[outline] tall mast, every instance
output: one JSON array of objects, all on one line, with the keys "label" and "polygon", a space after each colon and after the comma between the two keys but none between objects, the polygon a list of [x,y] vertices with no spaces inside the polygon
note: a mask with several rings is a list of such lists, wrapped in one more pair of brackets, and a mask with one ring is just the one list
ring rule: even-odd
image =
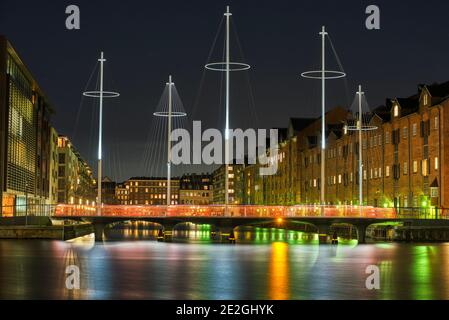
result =
[{"label": "tall mast", "polygon": [[229,6],[228,6],[225,14],[226,18],[226,60],[225,64],[226,80],[226,95],[225,99],[226,113],[225,136],[225,216],[228,212],[229,198],[229,161],[230,163],[229,154],[229,107],[230,85],[230,56],[229,33],[229,22],[231,14],[229,10]]},{"label": "tall mast", "polygon": [[362,154],[363,150],[362,145],[362,133],[363,125],[362,120],[363,122],[362,113],[362,94],[363,94],[361,85],[359,85],[359,89],[357,93],[358,97],[358,101],[359,105],[358,104],[359,116],[358,122],[359,142],[359,200],[360,216],[362,216],[362,212],[363,200],[363,159]]},{"label": "tall mast", "polygon": [[322,95],[322,122],[321,153],[321,195],[320,199],[322,210],[324,210],[323,206],[325,205],[325,177],[326,153],[325,155],[326,147],[326,135],[325,102],[325,97],[326,99],[325,90],[326,79],[325,52],[325,38],[327,34],[325,30],[325,26],[322,26],[322,31],[319,33],[322,37],[322,66],[321,73]]},{"label": "tall mast", "polygon": [[171,206],[171,144],[170,137],[172,129],[172,86],[174,85],[172,82],[172,77],[170,74],[168,84],[169,88],[168,107],[169,107],[168,116],[168,125],[167,146],[167,196],[166,194],[167,200],[167,206]]},{"label": "tall mast", "polygon": [[106,60],[102,51],[101,55],[99,60],[100,64],[100,81],[99,104],[100,102],[99,109],[99,129],[98,152],[98,168],[97,192],[97,214],[101,216],[102,194],[102,129],[103,97],[103,65]]}]

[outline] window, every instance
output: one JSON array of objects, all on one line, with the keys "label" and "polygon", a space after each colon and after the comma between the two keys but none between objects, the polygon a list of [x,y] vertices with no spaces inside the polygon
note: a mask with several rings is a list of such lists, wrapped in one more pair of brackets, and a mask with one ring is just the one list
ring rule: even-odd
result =
[{"label": "window", "polygon": [[404,127],[403,130],[403,139],[407,139],[408,135],[408,131],[407,127]]},{"label": "window", "polygon": [[390,135],[388,131],[386,132],[385,133],[385,144],[389,144],[390,142]]},{"label": "window", "polygon": [[390,167],[388,166],[386,166],[386,172],[385,170],[386,177],[390,177]]},{"label": "window", "polygon": [[338,183],[341,184],[342,182],[342,177],[340,174],[338,177]]},{"label": "window", "polygon": [[439,188],[431,188],[431,197],[434,198],[438,198],[439,196]]},{"label": "window", "polygon": [[426,159],[424,160],[422,160],[422,174],[424,177],[428,176],[428,160]]},{"label": "window", "polygon": [[439,121],[438,117],[435,117],[434,120],[434,129],[437,130],[439,129]]},{"label": "window", "polygon": [[417,124],[416,123],[412,125],[412,132],[413,136],[416,136],[417,134]]},{"label": "window", "polygon": [[434,165],[435,171],[439,170],[439,161],[438,157],[435,157]]},{"label": "window", "polygon": [[399,117],[399,106],[396,104],[394,107],[394,117]]},{"label": "window", "polygon": [[363,174],[364,178],[364,180],[367,180],[367,170],[364,170]]},{"label": "window", "polygon": [[418,161],[414,161],[413,164],[413,172],[415,175],[418,171]]},{"label": "window", "polygon": [[408,174],[408,163],[406,162],[404,162],[403,170],[403,174],[406,175]]},{"label": "window", "polygon": [[64,164],[65,162],[65,155],[64,153],[60,153],[59,156],[59,162],[60,164]]},{"label": "window", "polygon": [[427,106],[428,102],[428,95],[426,94],[424,94],[423,101],[424,106]]},{"label": "window", "polygon": [[379,178],[382,178],[382,168],[379,168]]}]

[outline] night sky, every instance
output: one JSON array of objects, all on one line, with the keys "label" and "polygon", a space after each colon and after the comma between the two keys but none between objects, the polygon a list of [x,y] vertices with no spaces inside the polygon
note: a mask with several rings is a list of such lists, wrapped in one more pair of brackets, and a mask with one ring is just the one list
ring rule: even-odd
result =
[{"label": "night sky", "polygon": [[[55,112],[52,121],[58,132],[69,136],[85,158],[95,167],[96,117],[92,103],[81,96],[101,50],[105,51],[107,62],[105,67],[106,89],[120,91],[121,98],[106,103],[104,118],[105,160],[121,164],[106,165],[106,173],[118,180],[142,175],[142,156],[147,146],[147,137],[154,122],[153,115],[168,76],[172,74],[190,120],[201,120],[210,127],[222,127],[224,110],[220,98],[220,76],[203,70],[226,5],[230,5],[245,61],[252,66],[251,72],[233,75],[231,111],[231,127],[287,127],[288,117],[317,117],[320,111],[319,81],[300,79],[300,72],[319,68],[320,40],[318,33],[322,25],[326,25],[344,69],[348,74],[347,79],[328,82],[328,109],[336,105],[348,106],[359,83],[363,84],[371,108],[380,105],[389,97],[405,97],[416,93],[417,84],[449,81],[449,26],[447,20],[449,5],[447,1],[316,1],[242,1],[189,1],[183,0],[161,1],[50,1],[12,1],[0,0],[0,33],[7,36],[54,106]],[[379,5],[381,12],[381,30],[371,32],[365,28],[365,7],[370,4]],[[71,4],[79,5],[81,13],[81,30],[70,31],[65,28],[65,7]],[[222,53],[223,38],[219,37],[212,58],[217,61]],[[329,50],[329,68],[339,68]],[[249,110],[250,101],[254,101],[256,118]],[[240,52],[233,55],[240,60]]]}]

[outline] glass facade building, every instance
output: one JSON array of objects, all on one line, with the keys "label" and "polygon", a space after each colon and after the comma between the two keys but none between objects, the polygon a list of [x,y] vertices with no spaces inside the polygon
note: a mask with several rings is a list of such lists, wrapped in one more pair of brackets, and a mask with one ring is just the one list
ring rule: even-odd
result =
[{"label": "glass facade building", "polygon": [[11,216],[32,215],[47,215],[50,209],[47,205],[49,200],[50,138],[50,116],[52,111],[47,99],[40,89],[32,76],[19,57],[17,53],[5,37],[0,36],[0,131],[1,181],[1,215],[5,217]]}]

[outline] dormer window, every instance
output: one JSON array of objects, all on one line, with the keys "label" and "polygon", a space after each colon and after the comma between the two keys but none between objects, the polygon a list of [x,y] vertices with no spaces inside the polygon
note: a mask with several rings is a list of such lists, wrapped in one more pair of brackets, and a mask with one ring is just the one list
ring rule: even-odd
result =
[{"label": "dormer window", "polygon": [[394,117],[399,117],[399,107],[396,103],[393,110]]},{"label": "dormer window", "polygon": [[423,102],[424,106],[427,106],[428,104],[428,95],[426,94],[424,94],[423,98]]}]

